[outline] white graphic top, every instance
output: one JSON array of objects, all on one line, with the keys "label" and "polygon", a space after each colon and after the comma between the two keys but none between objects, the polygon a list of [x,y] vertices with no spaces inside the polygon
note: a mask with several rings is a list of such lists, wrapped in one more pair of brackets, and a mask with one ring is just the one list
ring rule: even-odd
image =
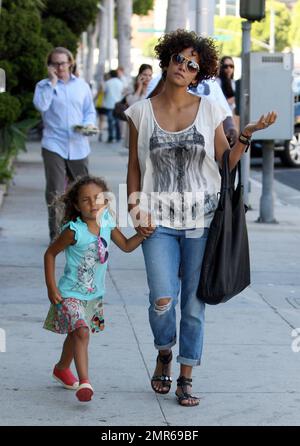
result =
[{"label": "white graphic top", "polygon": [[147,200],[141,200],[141,208],[154,213],[156,224],[177,229],[187,229],[209,227],[211,221],[218,202],[218,194],[220,190],[221,178],[219,172],[219,166],[215,160],[214,137],[216,128],[226,117],[226,111],[215,102],[208,101],[204,96],[201,100],[195,120],[189,127],[178,132],[169,132],[162,129],[158,124],[155,118],[150,98],[140,101],[127,109],[125,113],[131,118],[138,132],[138,155],[141,174],[141,191],[147,194]]}]

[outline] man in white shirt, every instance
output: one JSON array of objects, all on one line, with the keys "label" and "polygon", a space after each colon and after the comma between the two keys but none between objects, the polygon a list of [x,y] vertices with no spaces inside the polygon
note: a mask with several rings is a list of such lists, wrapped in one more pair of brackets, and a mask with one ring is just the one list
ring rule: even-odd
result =
[{"label": "man in white shirt", "polygon": [[121,101],[124,87],[122,81],[118,77],[116,70],[110,70],[110,79],[104,83],[104,95],[103,106],[107,111],[108,133],[108,140],[107,142],[111,143],[114,139],[119,142],[121,138],[119,120],[114,117],[113,112],[116,103]]}]

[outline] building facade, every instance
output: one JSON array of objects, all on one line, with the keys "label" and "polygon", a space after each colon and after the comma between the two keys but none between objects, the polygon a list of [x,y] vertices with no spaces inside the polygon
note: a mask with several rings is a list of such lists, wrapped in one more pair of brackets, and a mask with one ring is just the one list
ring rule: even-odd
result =
[{"label": "building facade", "polygon": [[231,16],[239,16],[239,14],[240,0],[216,0],[216,15],[218,15],[222,17],[230,15]]}]

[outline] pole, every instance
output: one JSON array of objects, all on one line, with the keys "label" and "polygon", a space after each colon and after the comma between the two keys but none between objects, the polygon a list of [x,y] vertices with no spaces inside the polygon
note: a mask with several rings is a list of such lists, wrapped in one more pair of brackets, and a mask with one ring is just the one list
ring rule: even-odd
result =
[{"label": "pole", "polygon": [[196,30],[197,34],[207,36],[212,36],[214,33],[214,24],[215,4],[215,0],[196,0]]},{"label": "pole", "polygon": [[[251,21],[243,21],[242,24],[242,74],[241,78],[240,99],[240,130],[242,131],[245,126],[249,121],[249,87],[250,83],[249,74],[249,59],[251,47]],[[241,161],[241,169],[242,183],[244,186],[244,202],[249,208],[250,180],[250,147],[249,150],[242,156]]]},{"label": "pole", "polygon": [[274,217],[274,195],[273,188],[274,166],[274,140],[266,140],[263,144],[262,155],[263,155],[262,178],[262,194],[260,200],[260,215],[257,222],[262,223],[278,223]]},{"label": "pole", "polygon": [[273,0],[271,0],[270,11],[270,49],[270,53],[274,53],[275,49],[275,12]]}]

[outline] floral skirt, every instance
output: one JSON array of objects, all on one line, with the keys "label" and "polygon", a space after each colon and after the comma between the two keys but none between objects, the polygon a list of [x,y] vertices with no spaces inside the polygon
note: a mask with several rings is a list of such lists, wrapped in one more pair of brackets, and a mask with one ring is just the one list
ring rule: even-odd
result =
[{"label": "floral skirt", "polygon": [[70,333],[81,327],[88,327],[92,333],[94,333],[104,330],[103,306],[102,297],[88,301],[86,300],[81,300],[74,298],[64,298],[61,304],[51,304],[50,308],[43,327],[44,328],[53,332],[63,334]]}]

